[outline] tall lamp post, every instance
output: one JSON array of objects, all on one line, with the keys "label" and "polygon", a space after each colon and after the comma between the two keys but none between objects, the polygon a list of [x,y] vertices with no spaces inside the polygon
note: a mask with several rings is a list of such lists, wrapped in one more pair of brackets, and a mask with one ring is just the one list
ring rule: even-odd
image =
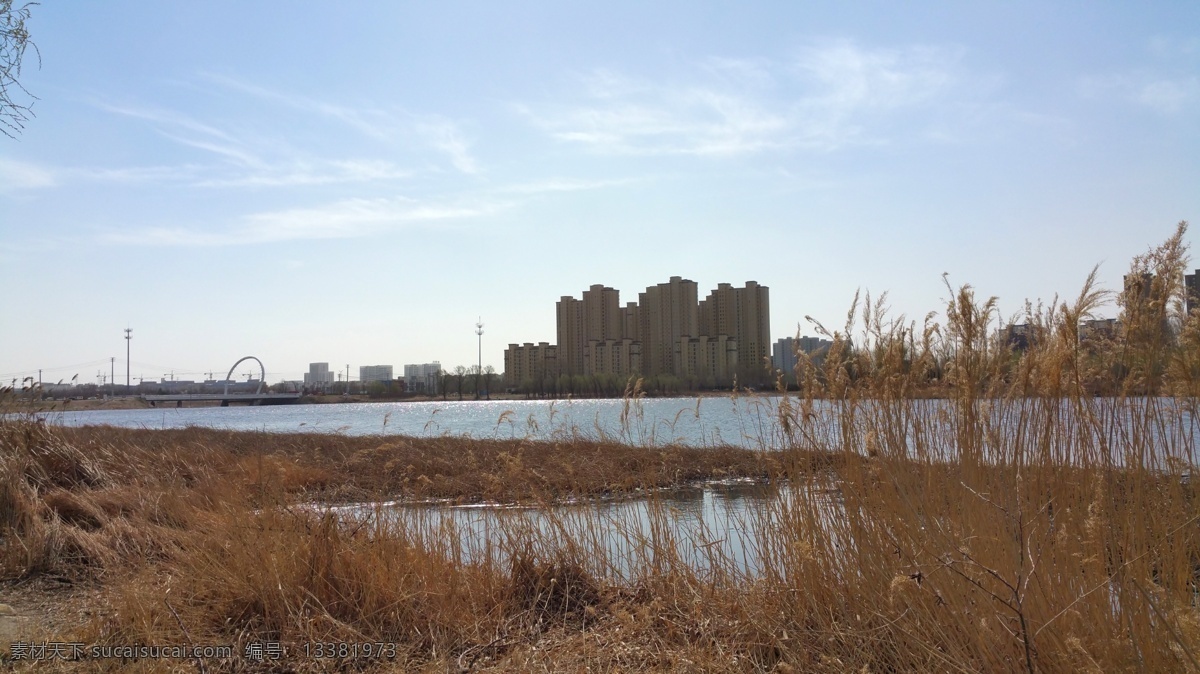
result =
[{"label": "tall lamp post", "polygon": [[130,385],[130,363],[129,359],[130,355],[131,328],[127,328],[124,330],[125,334],[125,338],[127,342],[127,370],[126,395],[129,395]]},{"label": "tall lamp post", "polygon": [[476,394],[478,400],[480,388],[479,384],[482,373],[482,369],[481,346],[483,330],[483,324],[480,316],[478,319],[475,332],[478,338],[478,360],[477,371]]}]

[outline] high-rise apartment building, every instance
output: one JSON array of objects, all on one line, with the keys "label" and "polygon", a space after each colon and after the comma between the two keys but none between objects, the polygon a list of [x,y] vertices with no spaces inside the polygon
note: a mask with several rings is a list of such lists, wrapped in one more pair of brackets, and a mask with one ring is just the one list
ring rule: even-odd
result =
[{"label": "high-rise apartment building", "polygon": [[699,336],[697,296],[697,283],[674,275],[668,282],[647,287],[645,292],[639,294],[638,312],[639,336],[643,346],[642,351],[643,373],[651,376],[659,374],[677,374],[683,371],[677,348],[681,337]]},{"label": "high-rise apartment building", "polygon": [[725,335],[736,340],[738,349],[737,372],[740,382],[758,384],[770,381],[767,360],[771,355],[769,308],[769,289],[749,280],[743,288],[736,288],[727,283],[720,284],[699,305],[700,333],[711,336]]},{"label": "high-rise apartment building", "polygon": [[582,293],[582,304],[585,342],[595,341],[618,340],[622,339],[622,315],[618,290],[597,284]]},{"label": "high-rise apartment building", "polygon": [[637,302],[630,302],[620,309],[622,332],[622,338],[630,339],[636,341],[641,341],[639,326],[639,310]]},{"label": "high-rise apartment building", "polygon": [[611,339],[601,341],[591,340],[585,348],[584,375],[590,375],[599,374],[625,377],[641,371],[641,344],[631,339]]},{"label": "high-rise apartment building", "polygon": [[582,374],[583,370],[584,350],[586,343],[584,332],[584,313],[582,301],[570,296],[564,296],[556,303],[557,347],[557,355],[560,360],[562,371],[568,374]]},{"label": "high-rise apartment building", "polygon": [[564,295],[557,304],[557,344],[563,373],[571,375],[586,373],[585,352],[590,342],[604,342],[623,339],[623,314],[617,290],[597,284],[584,291],[580,300]]},{"label": "high-rise apartment building", "polygon": [[716,336],[680,337],[677,350],[680,366],[677,376],[693,380],[706,387],[727,386],[731,384],[738,365],[739,349],[736,340],[725,335]]},{"label": "high-rise apartment building", "polygon": [[561,373],[559,358],[560,352],[558,347],[545,342],[540,343],[510,344],[504,354],[505,371],[504,376],[505,386],[512,388],[522,387],[531,390],[540,388],[545,382],[556,379]]}]

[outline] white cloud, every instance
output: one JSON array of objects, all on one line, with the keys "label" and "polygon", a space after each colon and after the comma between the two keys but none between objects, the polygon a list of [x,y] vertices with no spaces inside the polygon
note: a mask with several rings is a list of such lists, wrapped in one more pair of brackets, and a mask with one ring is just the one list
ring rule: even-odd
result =
[{"label": "white cloud", "polygon": [[413,174],[388,160],[359,158],[332,159],[312,157],[279,143],[259,137],[244,139],[214,126],[173,111],[114,105],[102,102],[96,106],[112,113],[150,122],[162,136],[184,146],[200,150],[223,160],[214,164],[190,164],[178,167],[123,168],[113,169],[72,169],[70,174],[86,179],[97,180],[185,182],[198,187],[282,187],[387,181],[408,178]]},{"label": "white cloud", "polygon": [[834,149],[851,142],[862,142],[874,126],[886,126],[887,115],[904,109],[937,105],[958,85],[957,65],[962,50],[950,48],[865,49],[849,41],[830,41],[802,49],[787,64],[761,59],[709,59],[700,64],[695,82],[681,83],[640,80],[607,70],[597,70],[583,77],[575,102],[563,105],[521,103],[515,108],[556,139],[586,146],[597,152],[614,154],[727,156],[801,147]]},{"label": "white cloud", "polygon": [[217,128],[194,119],[189,116],[174,111],[125,105],[117,105],[102,101],[93,101],[95,106],[108,112],[124,116],[148,121],[160,127],[176,128],[230,142],[235,142],[232,136]]},{"label": "white cloud", "polygon": [[589,78],[586,86],[590,94],[590,104],[563,111],[537,116],[536,121],[558,139],[588,145],[600,151],[623,154],[662,154],[727,155],[759,150],[776,143],[775,134],[785,129],[787,121],[779,114],[762,109],[757,102],[734,94],[701,87],[655,87],[620,77],[608,72],[598,72]]},{"label": "white cloud", "polygon": [[1200,37],[1194,37],[1185,39],[1161,36],[1150,38],[1147,48],[1149,53],[1159,59],[1176,62],[1180,60],[1194,59],[1200,52]]},{"label": "white cloud", "polygon": [[838,41],[802,50],[794,65],[801,75],[818,85],[814,91],[801,99],[801,104],[830,116],[844,116],[867,110],[888,110],[922,104],[930,101],[947,90],[955,79],[949,67],[961,58],[959,50],[927,47],[869,50],[863,49],[850,42]]},{"label": "white cloud", "polygon": [[1194,76],[1167,77],[1147,72],[1100,76],[1089,76],[1080,80],[1078,90],[1083,97],[1093,99],[1114,98],[1145,107],[1163,115],[1169,116],[1193,109],[1200,103],[1200,79]]},{"label": "white cloud", "polygon": [[1135,100],[1139,103],[1164,114],[1175,114],[1193,106],[1200,97],[1200,81],[1194,77],[1180,80],[1160,80],[1143,83],[1135,93]]},{"label": "white cloud", "polygon": [[444,203],[424,203],[411,199],[398,197],[373,199],[348,199],[313,208],[284,209],[247,215],[231,226],[208,230],[189,227],[161,226],[110,232],[102,236],[103,240],[111,243],[162,246],[214,246],[255,244],[288,241],[357,238],[404,226],[423,225],[444,221],[469,219],[488,215],[508,207],[505,203],[464,204]]},{"label": "white cloud", "polygon": [[582,180],[559,178],[540,181],[511,185],[494,190],[501,193],[522,194],[539,194],[583,191],[623,185],[638,182],[634,179],[589,180]]},{"label": "white cloud", "polygon": [[416,138],[431,148],[444,154],[453,167],[470,175],[479,171],[478,161],[471,155],[469,144],[456,121],[437,115],[412,113],[402,110],[391,110],[365,106],[350,106],[277,91],[225,76],[205,73],[204,78],[222,87],[281,104],[291,108],[335,119],[372,139],[393,142]]},{"label": "white cloud", "polygon": [[20,190],[29,190],[53,187],[58,183],[55,173],[50,169],[30,163],[0,158],[0,192],[14,192]]},{"label": "white cloud", "polygon": [[430,118],[425,121],[419,122],[415,128],[421,135],[425,137],[430,145],[446,154],[454,167],[465,174],[473,174],[479,171],[477,161],[470,155],[469,144],[463,137],[456,125],[452,122],[443,118]]},{"label": "white cloud", "polygon": [[1081,77],[1076,89],[1084,98],[1099,99],[1118,99],[1147,108],[1165,116],[1193,113],[1200,104],[1200,77],[1196,75],[1200,48],[1200,38],[1183,39],[1163,37],[1154,37],[1146,44],[1147,64],[1143,67]]},{"label": "white cloud", "polygon": [[200,180],[195,183],[198,187],[274,187],[307,186],[344,183],[361,183],[409,178],[413,172],[401,168],[390,162],[379,160],[336,160],[312,161],[298,160],[264,167],[256,171],[232,175],[227,174]]},{"label": "white cloud", "polygon": [[758,58],[732,58],[710,57],[701,65],[706,71],[732,84],[743,86],[752,86],[760,88],[768,88],[777,84],[772,62],[768,59]]},{"label": "white cloud", "polygon": [[61,170],[64,174],[76,179],[87,181],[128,184],[179,182],[191,182],[205,170],[199,165],[188,164],[177,166],[161,166],[110,168],[97,168],[75,167]]}]

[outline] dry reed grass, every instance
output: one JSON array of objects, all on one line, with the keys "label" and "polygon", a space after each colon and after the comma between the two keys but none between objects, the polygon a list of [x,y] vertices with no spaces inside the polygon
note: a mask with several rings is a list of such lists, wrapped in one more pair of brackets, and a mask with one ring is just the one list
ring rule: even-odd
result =
[{"label": "dry reed grass", "polygon": [[[1156,279],[1120,297],[1123,319],[1118,335],[1082,340],[1079,325],[1105,300],[1090,277],[1076,300],[1026,311],[1036,339],[1016,352],[998,336],[994,300],[978,301],[968,286],[951,292],[943,324],[888,317],[884,297],[854,309],[823,362],[801,362],[801,394],[783,398],[766,444],[774,453],[621,447],[577,438],[548,443],[227,433],[207,430],[141,431],[51,429],[29,420],[1,423],[0,521],[7,575],[58,573],[102,579],[107,605],[69,636],[91,643],[224,643],[239,649],[257,640],[283,643],[291,654],[278,662],[208,661],[206,670],[611,671],[1200,671],[1200,509],[1194,487],[1200,320],[1178,312],[1179,281],[1186,259],[1181,229],[1162,246],[1135,261],[1133,274]],[[311,499],[351,501],[383,497],[546,501],[723,474],[787,477],[785,492],[744,524],[756,533],[762,564],[753,571],[710,548],[705,565],[681,555],[667,504],[650,499],[649,532],[625,531],[638,555],[629,574],[615,573],[602,517],[573,524],[550,508],[540,526],[514,517],[491,532],[495,547],[466,551],[453,524],[396,519],[380,509],[349,518],[294,504]],[[304,658],[304,644],[394,642],[392,659]],[[157,672],[165,663],[143,660],[119,666]],[[115,669],[117,664],[91,661],[61,668]]]}]

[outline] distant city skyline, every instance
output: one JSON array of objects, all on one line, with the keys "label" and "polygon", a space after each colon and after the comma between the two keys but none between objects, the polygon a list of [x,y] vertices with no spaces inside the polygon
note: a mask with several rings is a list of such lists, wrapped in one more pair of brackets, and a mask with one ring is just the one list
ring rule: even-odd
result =
[{"label": "distant city skyline", "polygon": [[677,275],[706,288],[753,279],[771,288],[770,336],[815,335],[806,314],[839,331],[856,291],[887,296],[893,311],[915,321],[946,306],[945,281],[998,297],[1002,317],[1014,316],[1028,300],[1073,297],[1096,263],[1103,288],[1119,292],[1131,258],[1169,237],[1178,221],[1200,219],[1200,3],[889,3],[689,2],[373,4],[338,7],[300,1],[284,7],[219,1],[191,3],[111,2],[33,5],[28,27],[41,59],[27,59],[20,81],[38,99],[21,135],[0,140],[0,383],[41,374],[44,382],[126,379],[126,328],[132,328],[128,378],[221,377],[243,355],[262,358],[270,381],[300,380],[311,362],[329,362],[331,370],[438,362],[446,369],[483,363],[501,371],[508,344],[557,340],[554,302],[593,284],[636,290]]}]

